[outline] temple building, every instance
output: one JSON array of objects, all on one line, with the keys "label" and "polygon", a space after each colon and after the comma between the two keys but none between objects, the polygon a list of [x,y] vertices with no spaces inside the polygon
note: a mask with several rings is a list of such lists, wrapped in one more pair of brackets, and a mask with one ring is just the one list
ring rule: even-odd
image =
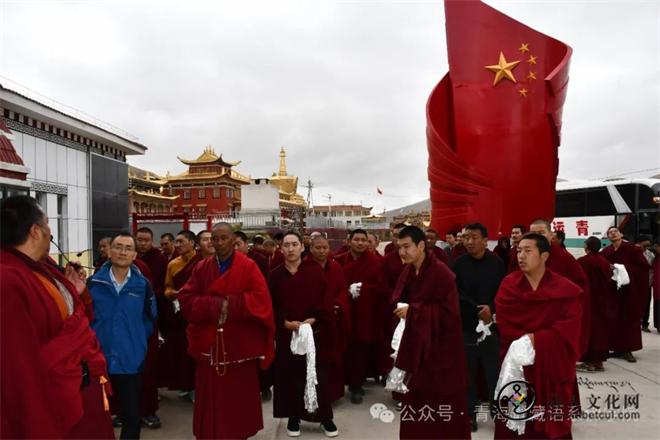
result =
[{"label": "temple building", "polygon": [[272,177],[269,179],[270,183],[278,188],[279,194],[280,209],[284,210],[289,209],[297,210],[306,208],[306,203],[303,196],[297,193],[298,185],[298,176],[287,175],[286,157],[286,153],[283,146],[279,154],[280,158],[279,165],[279,169],[278,173],[273,173]]},{"label": "temple building", "polygon": [[165,214],[173,212],[173,202],[179,198],[179,195],[171,196],[163,194],[164,188],[167,182],[165,178],[154,173],[130,165],[128,170],[129,188],[129,213],[152,214]]},{"label": "temple building", "polygon": [[308,224],[317,224],[313,222],[313,218],[331,219],[333,223],[337,223],[348,228],[358,227],[364,223],[363,219],[371,216],[372,207],[367,207],[360,205],[316,205],[309,210]]},{"label": "temple building", "polygon": [[250,179],[233,168],[241,163],[224,161],[221,155],[217,155],[209,145],[197,159],[186,159],[178,158],[182,163],[188,166],[188,170],[178,175],[172,176],[168,173],[165,178],[163,195],[172,197],[179,196],[172,203],[173,213],[188,213],[194,218],[205,217],[209,215],[232,215],[238,212],[241,206],[241,186],[249,184]]}]

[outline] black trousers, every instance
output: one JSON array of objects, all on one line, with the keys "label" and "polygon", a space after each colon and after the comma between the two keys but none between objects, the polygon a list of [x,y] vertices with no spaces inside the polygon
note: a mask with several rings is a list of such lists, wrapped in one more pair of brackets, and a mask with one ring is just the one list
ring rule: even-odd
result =
[{"label": "black trousers", "polygon": [[653,324],[656,329],[660,331],[659,312],[658,301],[654,300],[652,294],[652,287],[649,286],[647,295],[647,299],[645,303],[644,315],[642,321],[642,327],[648,327],[650,323],[651,306],[651,302],[653,303],[652,307],[653,315]]},{"label": "black trousers", "polygon": [[114,396],[118,400],[120,411],[119,416],[121,420],[122,424],[120,439],[140,439],[141,422],[140,407],[142,380],[142,372],[134,374],[124,374],[110,375],[110,379]]},{"label": "black trousers", "polygon": [[475,412],[477,401],[477,387],[479,368],[480,364],[484,372],[488,390],[489,402],[494,402],[494,392],[496,387],[500,369],[499,354],[500,341],[497,332],[491,327],[492,334],[483,341],[477,345],[471,335],[464,335],[464,346],[469,379],[468,392],[468,414],[472,416]]}]

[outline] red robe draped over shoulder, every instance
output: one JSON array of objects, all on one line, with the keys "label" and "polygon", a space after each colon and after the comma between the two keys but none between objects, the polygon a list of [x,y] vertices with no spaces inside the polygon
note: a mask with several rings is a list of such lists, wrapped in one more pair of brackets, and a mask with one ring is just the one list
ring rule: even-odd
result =
[{"label": "red robe draped over shoulder", "polygon": [[[0,383],[1,389],[0,438],[68,438],[92,435],[97,438],[114,438],[109,412],[103,410],[103,401],[100,378],[107,377],[106,362],[94,333],[91,329],[82,303],[75,288],[60,272],[46,264],[40,263],[13,249],[2,249],[0,253],[0,276],[2,287],[0,294],[0,324],[2,337],[0,341]],[[54,299],[49,290],[59,290],[58,283],[67,290],[73,301],[73,313],[61,308],[63,298]],[[82,389],[82,360],[88,364],[90,375],[89,385]]]},{"label": "red robe draped over shoulder", "polygon": [[[410,391],[403,395],[403,406],[401,417],[400,438],[470,438],[469,418],[467,414],[467,378],[458,295],[453,272],[445,265],[428,252],[417,275],[413,266],[405,265],[391,298],[393,307],[397,302],[409,303],[404,331],[395,363],[396,367],[406,372],[406,383]],[[421,420],[420,415],[425,405],[436,410],[448,405],[452,415],[447,419],[437,416],[433,419]]]},{"label": "red robe draped over shoulder", "polygon": [[[193,419],[193,432],[197,438],[245,438],[255,435],[263,426],[263,422],[258,373],[258,363],[265,370],[274,358],[274,335],[275,331],[271,298],[264,278],[255,262],[239,252],[233,252],[229,268],[222,274],[216,257],[207,258],[197,265],[188,281],[178,294],[182,312],[189,323],[188,330],[188,352],[196,361],[196,396]],[[218,325],[223,299],[228,300],[228,316],[219,333]]]},{"label": "red robe draped over shoulder", "polygon": [[[495,298],[497,314],[497,326],[501,337],[500,358],[503,360],[512,342],[527,334],[534,334],[535,363],[524,368],[525,380],[534,386],[536,393],[536,405],[544,407],[545,415],[544,420],[527,421],[524,438],[570,438],[571,432],[570,412],[579,402],[574,401],[574,386],[576,378],[575,364],[580,356],[580,343],[582,311],[581,288],[566,278],[546,269],[537,290],[533,289],[522,271],[517,271],[504,278]],[[495,438],[518,438],[516,434],[507,428],[499,416],[496,422]],[[558,418],[551,405],[556,405],[555,409],[561,412],[562,416]]]},{"label": "red robe draped over shoulder", "polygon": [[623,241],[619,248],[615,250],[614,245],[609,245],[600,252],[611,264],[624,264],[630,279],[630,284],[619,289],[615,309],[616,318],[610,334],[610,350],[617,352],[630,352],[642,349],[641,320],[644,310],[644,304],[647,300],[650,265],[644,256],[641,248],[631,243]]},{"label": "red robe draped over shoulder", "polygon": [[616,308],[617,293],[615,285],[611,278],[612,270],[609,263],[602,255],[595,253],[589,253],[577,260],[581,266],[587,278],[589,286],[591,316],[590,323],[591,329],[587,351],[582,358],[586,362],[602,362],[607,359],[609,336],[615,317],[613,312]]}]

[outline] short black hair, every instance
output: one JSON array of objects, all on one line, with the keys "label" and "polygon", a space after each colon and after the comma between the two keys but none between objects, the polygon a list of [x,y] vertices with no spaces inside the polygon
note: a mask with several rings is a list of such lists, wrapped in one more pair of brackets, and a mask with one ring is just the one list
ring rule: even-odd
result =
[{"label": "short black hair", "polygon": [[248,242],[248,238],[246,234],[242,231],[238,230],[239,231],[234,231],[234,233],[233,233],[235,237],[239,238],[246,243]]},{"label": "short black hair", "polygon": [[150,228],[146,227],[141,227],[137,229],[136,234],[137,236],[137,233],[148,233],[153,239],[153,232]]},{"label": "short black hair", "polygon": [[357,234],[362,234],[366,237],[368,238],[368,235],[365,229],[358,228],[350,231],[349,235],[349,239],[351,239]]},{"label": "short black hair", "polygon": [[521,224],[514,224],[511,229],[519,229],[523,235],[526,231],[526,226]]},{"label": "short black hair", "polygon": [[417,246],[421,242],[426,240],[426,236],[423,230],[416,226],[405,226],[399,233],[399,240],[409,237]]},{"label": "short black hair", "polygon": [[488,238],[488,233],[487,229],[483,224],[476,222],[477,223],[472,223],[465,225],[464,229],[466,230],[479,231],[483,239],[484,238]]},{"label": "short black hair", "polygon": [[174,235],[171,233],[167,232],[167,233],[162,234],[160,238],[168,238],[172,241],[176,240],[175,239]]},{"label": "short black hair", "polygon": [[645,235],[640,235],[639,240],[638,238],[637,243],[640,243],[644,241],[648,241],[651,243],[653,243],[653,240],[651,236]]},{"label": "short black hair", "polygon": [[185,229],[178,232],[177,235],[182,235],[192,242],[197,243],[197,238],[195,234],[191,231],[187,229]]},{"label": "short black hair", "polygon": [[44,224],[47,217],[45,213],[38,203],[36,199],[25,195],[17,195],[3,200],[0,206],[0,241],[2,245],[9,246],[19,246],[27,241],[30,229],[35,224],[40,225]]},{"label": "short black hair", "polygon": [[288,231],[282,234],[282,240],[287,236],[288,236],[292,235],[297,237],[300,243],[302,244],[302,238],[300,234],[297,231],[291,230]]},{"label": "short black hair", "polygon": [[549,242],[545,236],[537,233],[530,232],[525,234],[521,239],[521,241],[526,239],[534,241],[540,253],[548,252],[549,254],[551,248]]},{"label": "short black hair", "polygon": [[593,253],[598,253],[602,247],[602,243],[600,239],[594,236],[592,236],[585,240],[585,243],[587,250]]},{"label": "short black hair", "polygon": [[136,243],[135,238],[130,232],[126,231],[122,231],[116,234],[115,234],[111,241],[111,245],[118,237],[129,237],[132,239],[133,243],[133,247],[136,248]]},{"label": "short black hair", "polygon": [[433,228],[427,228],[425,232],[428,233],[432,233],[436,235],[437,237],[438,233],[437,230]]},{"label": "short black hair", "polygon": [[264,241],[264,239],[262,236],[258,235],[257,235],[252,238],[252,243],[256,245],[263,245]]},{"label": "short black hair", "polygon": [[448,235],[453,235],[451,236],[456,237],[459,231],[455,230],[450,230],[445,234]]},{"label": "short black hair", "polygon": [[402,229],[406,227],[407,225],[404,223],[397,223],[396,225],[395,223],[394,229]]},{"label": "short black hair", "polygon": [[566,237],[566,236],[565,232],[561,230],[554,231],[554,232],[558,240],[563,243]]},{"label": "short black hair", "polygon": [[203,233],[207,233],[211,234],[212,232],[209,230],[203,230],[199,232],[198,232],[196,236],[198,241],[200,238],[201,240],[201,237]]},{"label": "short black hair", "polygon": [[284,233],[280,232],[276,233],[275,233],[272,238],[277,241],[279,240],[283,240],[284,236]]}]

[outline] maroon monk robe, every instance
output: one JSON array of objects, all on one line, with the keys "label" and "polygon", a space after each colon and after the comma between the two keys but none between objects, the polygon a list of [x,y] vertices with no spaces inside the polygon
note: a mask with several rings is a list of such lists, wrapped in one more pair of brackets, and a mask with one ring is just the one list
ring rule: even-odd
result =
[{"label": "maroon monk robe", "polygon": [[[412,265],[405,266],[391,298],[393,307],[398,302],[408,303],[405,328],[395,363],[396,367],[406,372],[406,383],[410,391],[403,395],[403,408],[401,414],[400,438],[460,438],[467,439],[471,437],[466,397],[467,385],[466,368],[458,296],[453,274],[449,268],[428,253],[417,275]],[[448,420],[434,412],[449,405]],[[429,407],[436,416],[426,420],[421,419],[420,413],[427,412]]]},{"label": "maroon monk robe", "polygon": [[[107,377],[105,360],[85,313],[85,308],[75,288],[61,273],[45,264],[36,262],[20,252],[12,249],[2,249],[0,253],[0,278],[3,283],[0,298],[0,385],[1,389],[0,438],[79,438],[83,437],[114,438],[109,412],[104,409],[100,377]],[[81,390],[82,378],[81,360],[86,362],[90,372],[90,384]],[[70,312],[59,289],[65,289],[72,300],[74,312]]]},{"label": "maroon monk robe", "polygon": [[[310,421],[331,421],[333,417],[328,387],[329,374],[335,360],[334,307],[333,293],[328,289],[324,271],[318,264],[312,261],[302,261],[296,273],[292,275],[285,266],[281,265],[269,274],[268,284],[272,297],[276,328],[276,348],[274,365],[274,390],[273,413],[275,418],[296,417]],[[290,346],[293,332],[284,328],[284,321],[302,321],[313,317],[316,321],[312,326],[316,350],[317,396],[318,408],[315,413],[311,414],[305,410],[304,399],[306,380],[306,356],[292,354]]]},{"label": "maroon monk robe", "polygon": [[285,257],[284,259],[284,255],[279,248],[276,248],[274,252],[269,258],[269,272],[273,270],[279,266],[284,263]]},{"label": "maroon monk robe", "polygon": [[330,257],[334,259],[335,258],[338,256],[347,252],[350,250],[350,246],[346,244],[342,244],[340,247],[335,250],[336,251],[331,252]]},{"label": "maroon monk robe", "polygon": [[615,285],[611,278],[612,270],[608,261],[601,254],[589,253],[577,260],[581,266],[587,278],[589,286],[591,317],[590,321],[591,329],[587,351],[580,360],[590,363],[598,363],[606,360],[608,352],[608,337],[615,318],[613,312],[616,306],[617,294]]},{"label": "maroon monk robe", "polygon": [[[230,267],[221,274],[217,258],[207,258],[198,265],[179,295],[182,311],[188,322],[189,353],[196,360],[196,395],[193,418],[193,432],[197,438],[245,438],[255,435],[263,426],[262,408],[259,389],[258,368],[268,368],[274,357],[274,324],[271,300],[266,283],[255,262],[239,252],[232,252]],[[218,329],[218,325],[223,299],[228,301],[227,321]]]},{"label": "maroon monk robe", "polygon": [[[384,325],[383,336],[380,346],[380,363],[381,369],[372,375],[387,375],[393,366],[391,343],[394,331],[400,319],[393,314],[393,309],[390,304],[386,304],[382,312]],[[403,263],[397,249],[392,252],[386,253],[382,259],[383,275],[386,285],[387,290],[386,294],[389,299],[393,293],[400,275],[404,267]]]},{"label": "maroon monk robe", "polygon": [[644,302],[647,298],[649,274],[650,267],[640,247],[624,241],[616,251],[612,244],[603,249],[600,253],[612,264],[617,263],[625,266],[630,279],[630,284],[619,289],[615,309],[616,320],[611,328],[609,349],[615,352],[630,352],[642,349],[642,341],[640,324],[644,309]]},{"label": "maroon monk robe", "polygon": [[430,249],[437,260],[443,263],[448,266],[449,266],[449,259],[446,252],[444,250],[437,246],[432,246]]},{"label": "maroon monk robe", "polygon": [[[188,324],[181,312],[175,313],[172,301],[163,297],[162,305],[158,309],[163,311],[159,318],[161,333],[164,340],[159,352],[159,358],[162,368],[158,371],[161,375],[161,384],[171,390],[189,391],[194,389],[195,382],[194,363],[193,359],[188,355],[188,343],[186,333]],[[203,259],[199,254],[195,254],[172,278],[174,290],[180,290],[188,280],[196,265]]]},{"label": "maroon monk robe", "polygon": [[517,258],[518,246],[513,244],[509,253],[508,268],[507,273],[509,274],[518,270],[519,270],[519,267]]},{"label": "maroon monk robe", "polygon": [[348,385],[354,389],[358,389],[366,378],[369,371],[381,372],[386,368],[382,364],[381,349],[384,338],[384,330],[385,326],[383,310],[388,306],[388,293],[384,279],[381,260],[370,252],[365,251],[356,259],[348,252],[338,256],[336,260],[342,267],[347,285],[360,282],[362,284],[359,298],[352,300],[352,330],[347,355],[351,362],[347,364],[347,373]]},{"label": "maroon monk robe", "polygon": [[390,242],[385,246],[384,253],[386,255],[392,252],[396,252],[397,250],[396,244],[394,242]]},{"label": "maroon monk robe", "polygon": [[[495,299],[497,314],[497,326],[501,337],[500,358],[503,360],[512,342],[529,333],[534,335],[535,360],[533,365],[524,367],[525,380],[534,386],[536,393],[536,405],[545,409],[544,420],[527,421],[524,436],[519,436],[505,426],[502,416],[496,418],[495,438],[571,438],[571,409],[577,406],[579,402],[575,401],[574,386],[576,379],[575,364],[580,356],[580,345],[582,309],[581,288],[569,280],[547,269],[536,290],[532,288],[522,271],[518,271],[505,277],[501,284]],[[559,412],[560,418],[554,410]]]},{"label": "maroon monk robe", "polygon": [[510,249],[502,246],[498,243],[494,249],[493,248],[493,253],[497,255],[504,263],[506,268],[509,265]]},{"label": "maroon monk robe", "polygon": [[255,262],[259,268],[265,278],[268,276],[269,269],[269,265],[268,258],[264,253],[254,249],[248,250],[247,256]]},{"label": "maroon monk robe", "polygon": [[[159,410],[158,389],[160,372],[158,366],[158,331],[153,331],[149,338],[142,379],[142,390],[140,403],[141,407],[141,416],[147,416],[153,415]],[[167,266],[167,258],[157,249],[152,247],[151,249],[136,259],[136,263],[141,262],[145,264],[151,275],[147,277],[151,283],[156,296],[157,304],[162,303],[164,292],[164,285]]]},{"label": "maroon monk robe", "polygon": [[[324,268],[324,272],[326,279],[328,290],[334,299],[334,329],[335,339],[333,367],[330,372],[328,382],[328,390],[330,401],[333,402],[343,397],[345,392],[345,360],[351,329],[351,308],[352,306],[342,268],[335,260],[328,259]],[[308,255],[307,260],[313,261],[312,257]]]},{"label": "maroon monk robe", "polygon": [[467,252],[465,246],[459,243],[454,246],[451,250],[451,261],[454,261],[459,257]]}]

